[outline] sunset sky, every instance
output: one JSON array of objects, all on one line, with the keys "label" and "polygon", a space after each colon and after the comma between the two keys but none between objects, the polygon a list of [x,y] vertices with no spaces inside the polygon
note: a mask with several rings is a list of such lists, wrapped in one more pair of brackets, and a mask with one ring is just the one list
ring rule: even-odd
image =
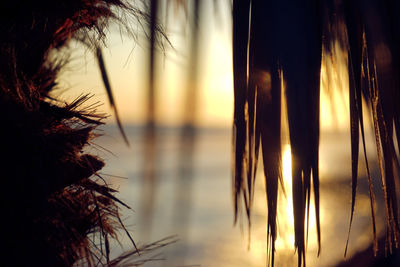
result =
[{"label": "sunset sky", "polygon": [[[198,105],[196,125],[212,127],[231,127],[233,115],[232,49],[231,42],[231,24],[229,6],[220,5],[217,16],[211,5],[207,0],[205,15],[201,29],[201,48],[197,106]],[[134,124],[143,123],[145,119],[147,90],[148,50],[148,43],[146,37],[142,34],[135,40],[121,33],[118,28],[111,26],[106,48],[103,50],[107,68],[119,112],[123,123],[128,124]],[[178,125],[182,123],[184,108],[183,102],[185,95],[187,71],[189,65],[187,64],[189,41],[189,25],[182,10],[176,13],[172,12],[167,24],[166,32],[172,45],[165,43],[165,50],[158,53],[156,89],[157,90],[156,113],[157,122],[166,125]],[[348,99],[340,92],[348,91],[347,64],[342,51],[338,48],[337,53],[339,57],[335,63],[337,68],[332,70],[333,63],[328,60],[322,69],[321,86],[321,129],[345,129],[349,126]],[[111,115],[108,122],[114,122],[113,115],[109,107],[96,61],[91,53],[81,48],[76,44],[72,44],[72,61],[61,75],[60,82],[69,89],[62,92],[62,98],[66,100],[72,100],[82,93],[89,93],[94,94],[93,101],[99,101],[105,104],[98,109]],[[327,70],[331,72],[328,80]]]},{"label": "sunset sky", "polygon": [[[205,8],[210,9],[205,19],[201,34],[201,50],[199,76],[199,91],[197,124],[203,126],[214,126],[227,127],[231,124],[233,116],[233,96],[231,46],[231,26],[227,9],[221,9],[220,18],[215,18],[211,5],[206,5]],[[118,28],[111,28],[107,44],[109,46],[103,50],[106,62],[106,67],[109,75],[119,111],[123,123],[143,123],[145,118],[146,92],[147,88],[148,50],[147,39],[141,35],[137,41],[127,36],[121,35]],[[186,86],[186,74],[188,67],[187,59],[188,36],[188,28],[187,23],[182,23],[185,19],[183,14],[176,13],[174,18],[170,18],[166,31],[172,47],[165,42],[165,51],[158,53],[156,89],[157,97],[156,115],[158,123],[170,125],[178,125],[182,122],[183,104]],[[93,99],[106,103],[99,109],[111,114],[98,68],[92,54],[76,45],[71,45],[73,52],[72,61],[61,76],[60,82],[71,88],[62,93],[64,99],[71,100],[83,92],[95,94]]]}]

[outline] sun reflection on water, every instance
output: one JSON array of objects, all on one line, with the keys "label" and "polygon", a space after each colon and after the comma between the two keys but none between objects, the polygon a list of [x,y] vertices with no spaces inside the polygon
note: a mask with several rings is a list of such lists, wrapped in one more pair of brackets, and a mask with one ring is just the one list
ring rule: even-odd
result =
[{"label": "sun reflection on water", "polygon": [[[291,192],[292,184],[292,175],[291,148],[289,144],[283,145],[282,154],[282,171],[284,187],[284,191],[280,190],[278,197],[278,236],[276,242],[276,250],[294,250],[294,226],[293,205],[292,190]],[[311,201],[309,214],[308,235],[308,243],[307,247],[312,250],[316,249],[318,245],[317,240],[315,217],[315,208],[313,196],[311,196]],[[321,222],[323,215],[323,210],[321,206]]]},{"label": "sun reflection on water", "polygon": [[280,191],[278,195],[278,236],[276,242],[276,247],[278,250],[283,249],[294,249],[294,232],[293,234],[294,225],[292,191],[291,193],[292,181],[291,174],[292,170],[291,165],[291,149],[289,144],[285,144],[283,148],[282,159],[282,172],[284,185],[283,185],[285,192]]}]

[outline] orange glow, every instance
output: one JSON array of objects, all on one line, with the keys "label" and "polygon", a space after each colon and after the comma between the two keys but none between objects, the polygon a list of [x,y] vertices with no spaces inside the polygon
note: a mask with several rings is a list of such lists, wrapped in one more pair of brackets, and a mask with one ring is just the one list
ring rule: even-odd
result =
[{"label": "orange glow", "polygon": [[321,130],[344,130],[349,128],[350,121],[349,120],[349,109],[348,88],[349,84],[347,62],[347,53],[340,46],[337,41],[334,46],[333,56],[332,57],[327,53],[323,52],[321,67],[320,98],[320,124]]},{"label": "orange glow", "polygon": [[[201,55],[199,74],[197,124],[204,126],[220,126],[229,127],[232,122],[233,106],[233,88],[231,48],[231,39],[229,33],[230,25],[226,24],[224,30],[211,27],[208,38],[202,42],[206,52]],[[135,41],[124,38],[122,43],[120,33],[111,33],[109,49],[104,50],[107,67],[117,104],[123,123],[144,123],[146,109],[147,51],[142,47],[135,45]],[[321,91],[320,114],[321,130],[346,130],[349,126],[348,98],[346,94],[348,87],[347,57],[345,52],[337,42],[332,58],[324,52],[321,69]],[[156,84],[158,94],[156,112],[158,120],[161,124],[178,125],[182,122],[183,103],[186,83],[185,78],[187,67],[185,62],[184,37],[172,34],[170,38],[176,47],[184,51],[177,53],[168,48],[165,55],[159,54],[158,74]],[[92,55],[81,48],[74,51],[73,58],[77,59],[71,63],[71,70],[77,70],[63,73],[60,82],[72,88],[64,93],[65,98],[72,99],[83,92],[95,93],[95,99],[105,103],[101,111],[111,114],[97,67]],[[114,122],[113,117],[109,121]]]},{"label": "orange glow", "polygon": [[279,251],[279,249],[294,249],[294,231],[293,233],[294,225],[293,209],[292,186],[292,171],[291,152],[290,145],[286,145],[283,147],[282,160],[282,172],[286,197],[281,190],[278,196],[278,236],[276,242],[276,247]]}]

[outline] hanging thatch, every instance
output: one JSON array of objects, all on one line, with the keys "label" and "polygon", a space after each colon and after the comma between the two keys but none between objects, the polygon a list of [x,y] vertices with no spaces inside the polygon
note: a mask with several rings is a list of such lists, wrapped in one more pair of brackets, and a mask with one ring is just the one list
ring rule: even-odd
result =
[{"label": "hanging thatch", "polygon": [[[389,253],[399,244],[399,213],[396,189],[399,181],[399,164],[395,146],[400,132],[399,78],[400,62],[400,24],[398,18],[400,11],[399,1],[385,0],[351,0],[341,1],[333,0],[299,1],[291,0],[269,1],[233,0],[233,52],[235,105],[234,118],[234,185],[235,215],[243,205],[250,224],[254,182],[260,146],[263,156],[268,212],[269,263],[274,264],[277,198],[278,182],[281,178],[280,103],[282,73],[285,83],[292,161],[295,248],[298,252],[298,266],[305,265],[305,235],[307,230],[311,185],[314,193],[318,244],[320,245],[318,152],[319,138],[319,93],[322,47],[328,54],[332,52],[332,41],[339,40],[343,48],[348,51],[350,80],[349,98],[351,123],[352,189],[351,226],[356,198],[357,177],[360,131],[367,169],[370,192],[375,254],[377,249],[375,203],[371,179],[381,179],[384,196],[386,216],[386,248]],[[362,96],[366,99],[372,114],[381,178],[371,177],[366,154],[362,108]]]}]

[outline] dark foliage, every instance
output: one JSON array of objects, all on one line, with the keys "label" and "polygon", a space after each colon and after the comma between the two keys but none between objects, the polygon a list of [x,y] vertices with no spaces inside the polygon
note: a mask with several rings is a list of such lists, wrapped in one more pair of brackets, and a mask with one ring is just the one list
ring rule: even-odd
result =
[{"label": "dark foliage", "polygon": [[398,194],[396,190],[399,180],[399,163],[395,146],[400,129],[399,117],[400,23],[399,19],[400,5],[398,1],[386,0],[349,0],[345,1],[321,0],[297,1],[293,0],[273,1],[237,1],[233,0],[233,53],[235,106],[234,117],[234,180],[235,222],[241,206],[245,208],[250,226],[253,188],[260,144],[263,156],[268,212],[268,223],[269,263],[274,264],[274,242],[276,238],[276,215],[278,182],[281,176],[280,148],[281,116],[281,85],[285,80],[285,93],[289,126],[292,163],[295,248],[298,253],[298,265],[305,265],[305,234],[307,230],[311,188],[314,193],[318,242],[320,244],[318,151],[319,141],[319,94],[322,47],[330,56],[334,41],[338,40],[348,55],[350,82],[349,89],[352,166],[352,201],[350,227],[352,222],[356,198],[360,133],[366,163],[369,185],[374,242],[374,252],[377,252],[376,222],[374,193],[371,176],[368,163],[364,133],[364,117],[362,111],[362,97],[366,100],[372,115],[386,211],[386,250],[391,253],[398,245],[399,225]]},{"label": "dark foliage", "polygon": [[[57,76],[65,60],[64,55],[60,51],[73,38],[82,42],[95,51],[103,42],[109,21],[114,20],[125,26],[127,21],[122,21],[117,10],[125,10],[139,20],[146,17],[141,11],[119,0],[27,1],[0,1],[0,108],[2,129],[0,133],[3,157],[1,163],[3,191],[1,195],[1,205],[3,213],[2,250],[2,266],[69,266],[78,260],[83,264],[90,265],[105,264],[108,260],[109,250],[109,238],[116,238],[116,229],[124,227],[120,219],[117,203],[121,203],[113,195],[114,191],[98,178],[98,182],[90,178],[105,165],[99,158],[84,153],[83,148],[96,135],[92,132],[100,123],[104,116],[96,113],[95,106],[83,108],[88,96],[82,96],[70,104],[60,102],[50,97],[49,93],[57,87]],[[105,73],[104,61],[99,60],[101,70]]]},{"label": "dark foliage", "polygon": [[[282,178],[281,167],[281,78],[285,76],[289,126],[293,163],[293,200],[295,224],[295,247],[298,252],[300,264],[305,262],[305,230],[306,211],[310,208],[311,176],[313,181],[318,235],[318,242],[320,242],[319,211],[318,147],[319,133],[319,89],[322,40],[319,6],[311,1],[300,3],[281,1],[233,1],[233,21],[234,27],[233,36],[235,103],[234,125],[236,150],[235,155],[235,214],[237,214],[242,197],[248,218],[251,219],[250,212],[254,190],[254,182],[260,145],[262,149],[268,209],[268,225],[269,263],[274,264],[274,256],[277,227],[276,223],[278,183]],[[291,46],[296,41],[296,47]]]}]

